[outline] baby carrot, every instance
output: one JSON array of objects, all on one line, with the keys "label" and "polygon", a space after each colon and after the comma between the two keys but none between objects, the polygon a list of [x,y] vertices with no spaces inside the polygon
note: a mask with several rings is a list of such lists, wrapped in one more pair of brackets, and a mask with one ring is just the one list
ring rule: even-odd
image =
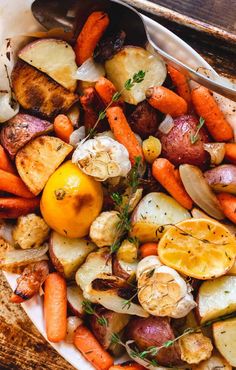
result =
[{"label": "baby carrot", "polygon": [[13,174],[0,169],[0,190],[26,198],[34,198],[35,196],[30,191],[25,184],[21,179],[21,178]]},{"label": "baby carrot", "polygon": [[64,278],[58,273],[52,273],[48,275],[45,281],[44,307],[44,314],[45,318],[46,330],[48,340],[54,343],[59,342],[65,338],[67,329],[67,296],[66,283]]},{"label": "baby carrot", "polygon": [[230,194],[226,193],[220,193],[216,195],[225,216],[234,223],[236,224],[236,197]]},{"label": "baby carrot", "polygon": [[149,103],[152,106],[161,112],[165,114],[169,114],[173,117],[175,117],[186,114],[187,112],[188,107],[186,101],[181,97],[172,91],[162,86],[155,86],[157,87],[152,87],[147,90],[146,92],[146,96]]},{"label": "baby carrot", "polygon": [[136,363],[132,363],[130,362],[129,364],[125,364],[115,365],[109,368],[111,369],[108,370],[145,370],[145,368],[141,365]]},{"label": "baby carrot", "polygon": [[74,340],[74,344],[77,348],[90,363],[98,370],[109,370],[113,363],[113,359],[108,352],[105,351],[95,337],[85,325],[80,325],[75,332]]},{"label": "baby carrot", "polygon": [[178,95],[180,96],[187,102],[188,106],[190,105],[191,101],[191,92],[190,87],[187,80],[186,76],[176,69],[170,65],[168,65],[167,68],[172,81],[177,90]]},{"label": "baby carrot", "polygon": [[154,162],[152,166],[152,173],[154,177],[176,200],[178,202],[186,209],[192,209],[193,204],[192,200],[187,193],[181,181],[180,176],[178,170],[175,170],[174,166],[171,162],[164,158],[157,158]]},{"label": "baby carrot", "polygon": [[29,199],[18,197],[3,197],[5,198],[0,198],[0,218],[14,219],[15,218],[34,212],[39,206],[40,202],[39,198],[35,198]]},{"label": "baby carrot", "polygon": [[144,244],[139,247],[139,250],[141,258],[145,258],[145,257],[153,255],[157,255],[158,253],[158,244],[153,242],[149,242]]},{"label": "baby carrot", "polygon": [[100,11],[95,11],[89,16],[82,29],[77,39],[75,47],[76,61],[78,65],[83,64],[88,58],[92,57],[95,48],[97,44],[103,35],[109,24],[109,19],[108,15],[104,12]]},{"label": "baby carrot", "polygon": [[205,120],[206,127],[216,142],[217,141],[227,141],[233,138],[233,132],[232,128],[226,120],[209,90],[202,86],[200,86],[192,91],[192,101],[197,114]]},{"label": "baby carrot", "polygon": [[8,157],[3,147],[0,144],[0,169],[1,169],[8,172],[12,173],[16,173],[16,172],[12,163]]},{"label": "baby carrot", "polygon": [[225,146],[225,159],[226,159],[230,162],[236,165],[236,143],[226,143]]},{"label": "baby carrot", "polygon": [[66,142],[67,143],[69,143],[70,137],[73,131],[73,126],[70,120],[67,116],[63,114],[59,114],[54,120],[54,131],[57,137]]},{"label": "baby carrot", "polygon": [[[96,82],[95,87],[95,88],[97,92],[104,104],[106,106],[112,102],[113,97],[117,92],[117,91],[115,87],[111,81],[104,77],[100,77],[98,81]],[[113,106],[120,105],[121,107],[123,102],[120,97],[120,99],[119,99],[111,105]]]},{"label": "baby carrot", "polygon": [[137,157],[141,157],[144,162],[144,157],[143,153],[142,148],[134,133],[131,129],[127,121],[122,109],[119,107],[112,107],[107,109],[107,118],[114,135],[117,140],[118,141],[125,146],[128,152],[131,163],[134,164]]}]

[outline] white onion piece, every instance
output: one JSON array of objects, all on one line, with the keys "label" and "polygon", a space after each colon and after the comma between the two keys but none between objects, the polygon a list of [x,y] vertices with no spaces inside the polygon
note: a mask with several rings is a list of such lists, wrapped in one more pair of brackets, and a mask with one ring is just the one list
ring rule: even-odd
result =
[{"label": "white onion piece", "polygon": [[3,270],[15,267],[29,265],[27,264],[38,262],[43,260],[47,260],[48,258],[46,254],[48,250],[48,246],[46,243],[45,245],[35,248],[22,250],[18,250],[16,249],[8,251],[0,261],[0,266]]},{"label": "white onion piece", "polygon": [[203,144],[204,150],[208,152],[210,154],[211,160],[211,164],[215,165],[219,165],[223,160],[225,155],[225,143],[205,143],[207,144]]},{"label": "white onion piece", "polygon": [[14,227],[13,225],[9,223],[5,223],[5,222],[1,220],[0,223],[0,238],[2,238],[7,242],[12,245],[14,245],[13,235],[12,235]]},{"label": "white onion piece", "polygon": [[74,76],[75,79],[83,81],[92,82],[96,82],[100,77],[105,76],[105,70],[103,66],[94,62],[93,58],[89,58],[79,67]]},{"label": "white onion piece", "polygon": [[215,195],[206,181],[201,170],[197,167],[192,165],[184,164],[179,167],[181,179],[186,190],[189,195],[195,203],[209,215],[219,220],[224,219],[224,216],[222,212],[218,201]]},{"label": "white onion piece", "polygon": [[11,103],[11,96],[10,92],[2,91],[0,91],[0,123],[6,122],[7,121],[16,115],[19,111],[19,104],[16,102]]},{"label": "white onion piece", "polygon": [[73,146],[73,147],[77,147],[79,143],[81,143],[83,139],[84,139],[86,135],[85,130],[85,126],[82,126],[76,130],[75,129],[71,135],[70,134],[69,144]]},{"label": "white onion piece", "polygon": [[167,114],[165,118],[161,123],[158,128],[160,132],[161,131],[164,134],[168,134],[174,126],[174,121],[172,117],[168,114]]},{"label": "white onion piece", "polygon": [[72,344],[74,341],[74,335],[77,328],[81,325],[82,325],[83,321],[81,319],[76,316],[71,316],[67,318],[67,332],[66,337],[65,339],[66,343]]},{"label": "white onion piece", "polygon": [[[151,363],[144,360],[139,357],[133,356],[134,350],[129,346],[134,343],[136,343],[132,340],[130,340],[125,343],[125,347],[128,354],[134,361],[143,366],[147,369],[152,370],[168,370],[172,369],[168,367],[156,366],[152,365]],[[179,368],[175,367],[176,370]]]}]

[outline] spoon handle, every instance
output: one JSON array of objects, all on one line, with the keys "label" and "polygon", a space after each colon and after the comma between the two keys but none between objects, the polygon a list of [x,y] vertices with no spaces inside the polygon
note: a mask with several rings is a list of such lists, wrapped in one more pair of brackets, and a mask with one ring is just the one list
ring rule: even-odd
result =
[{"label": "spoon handle", "polygon": [[149,34],[148,36],[149,42],[156,51],[162,56],[164,60],[196,82],[209,89],[236,102],[236,85],[234,88],[221,79],[221,77],[216,74],[214,77],[214,81],[210,78],[201,74],[183,63],[167,53],[159,47],[156,44],[151,38]]}]

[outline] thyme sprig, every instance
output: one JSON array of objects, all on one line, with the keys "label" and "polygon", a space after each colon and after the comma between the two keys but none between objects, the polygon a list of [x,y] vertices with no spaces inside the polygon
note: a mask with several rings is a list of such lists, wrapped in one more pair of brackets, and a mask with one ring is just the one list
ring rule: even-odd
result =
[{"label": "thyme sprig", "polygon": [[96,129],[100,121],[104,119],[106,117],[106,113],[113,103],[119,100],[122,94],[125,90],[130,91],[135,85],[140,83],[144,80],[146,72],[145,72],[141,70],[140,71],[134,74],[132,78],[128,79],[125,83],[122,89],[118,92],[117,92],[113,95],[111,100],[104,110],[99,112],[98,118],[94,125],[94,126],[89,132],[87,136],[81,141],[80,145],[86,141],[87,140],[93,137],[96,132]]},{"label": "thyme sprig", "polygon": [[117,225],[117,234],[115,239],[110,248],[110,253],[113,254],[118,250],[125,235],[130,231],[131,227],[130,212],[129,213],[130,206],[130,202],[137,189],[139,185],[139,176],[142,159],[141,157],[136,157],[135,162],[128,176],[128,182],[129,190],[128,188],[129,196],[127,201],[123,202],[123,198],[121,194],[117,192],[113,193],[111,197],[119,212],[118,216],[119,216],[120,220]]},{"label": "thyme sprig", "polygon": [[190,138],[191,144],[195,144],[199,139],[199,132],[200,130],[203,126],[205,122],[205,120],[202,116],[201,118],[200,116],[199,123],[196,127],[196,131],[195,133],[190,135]]},{"label": "thyme sprig", "polygon": [[85,312],[90,315],[95,315],[97,319],[97,323],[102,326],[107,327],[108,325],[108,320],[103,316],[99,316],[92,305],[91,301],[85,300],[82,302],[82,306]]}]

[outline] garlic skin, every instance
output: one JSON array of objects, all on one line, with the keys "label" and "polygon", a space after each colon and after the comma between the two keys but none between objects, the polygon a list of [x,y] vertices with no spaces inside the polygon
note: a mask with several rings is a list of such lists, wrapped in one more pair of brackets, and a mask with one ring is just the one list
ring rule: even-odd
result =
[{"label": "garlic skin", "polygon": [[149,256],[140,261],[137,268],[138,288],[139,292],[138,294],[139,302],[146,311],[155,316],[166,316],[174,318],[181,318],[187,315],[196,305],[196,304],[191,293],[191,286],[180,276],[178,272],[173,269],[162,264],[157,256]]},{"label": "garlic skin", "polygon": [[78,165],[83,172],[90,176],[94,177],[98,181],[104,181],[110,178],[120,176],[125,177],[131,169],[131,164],[129,160],[129,155],[127,149],[121,144],[115,140],[107,136],[97,136],[94,138],[86,141],[77,147],[72,157],[72,162]]},{"label": "garlic skin", "polygon": [[19,111],[19,104],[16,102],[14,102],[14,107],[11,102],[12,98],[11,97],[11,93],[6,91],[0,91],[0,123],[6,122],[7,121],[16,115]]},{"label": "garlic skin", "polygon": [[115,240],[118,231],[117,230],[117,226],[120,220],[119,213],[115,211],[106,211],[108,212],[103,212],[95,219],[91,225],[89,235],[92,240],[98,247],[111,246]]}]

